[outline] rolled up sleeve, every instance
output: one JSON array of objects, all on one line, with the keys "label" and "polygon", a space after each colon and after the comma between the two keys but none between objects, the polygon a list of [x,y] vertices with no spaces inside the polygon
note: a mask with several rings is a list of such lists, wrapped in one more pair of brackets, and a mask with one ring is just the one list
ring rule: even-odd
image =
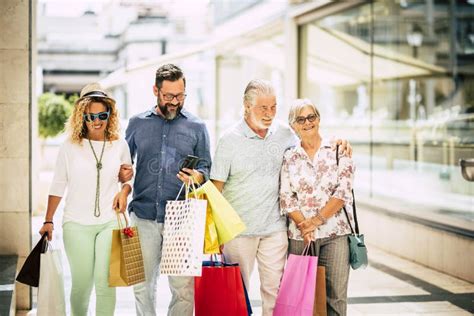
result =
[{"label": "rolled up sleeve", "polygon": [[352,159],[344,155],[342,155],[339,160],[338,173],[337,172],[338,181],[338,185],[332,196],[333,197],[344,201],[345,204],[351,203],[352,197],[353,180],[354,176],[355,166]]}]

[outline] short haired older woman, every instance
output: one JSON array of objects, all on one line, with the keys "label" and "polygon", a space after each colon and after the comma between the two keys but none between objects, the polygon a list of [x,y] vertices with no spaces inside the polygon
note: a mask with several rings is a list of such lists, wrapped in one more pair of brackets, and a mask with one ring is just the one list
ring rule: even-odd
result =
[{"label": "short haired older woman", "polygon": [[119,121],[115,101],[97,84],[89,84],[83,88],[67,124],[68,137],[60,147],[53,180],[50,190],[45,221],[39,234],[47,232],[50,241],[53,233],[53,217],[66,189],[67,191],[63,219],[63,240],[72,275],[71,306],[71,314],[75,316],[87,315],[91,292],[94,285],[96,294],[96,315],[114,315],[116,296],[115,288],[108,287],[109,258],[111,246],[112,230],[117,224],[115,209],[125,213],[127,202],[127,198],[131,190],[130,184],[126,183],[119,189],[118,175],[121,164],[131,164],[129,148],[125,140],[119,138]]},{"label": "short haired older woman", "polygon": [[341,152],[338,166],[336,159],[336,154],[327,140],[322,138],[319,131],[320,113],[314,104],[308,99],[295,100],[290,109],[289,118],[289,123],[300,139],[300,143],[285,152],[281,174],[280,202],[282,212],[287,214],[290,219],[289,228],[289,254],[301,254],[305,246],[310,245],[313,254],[319,257],[319,265],[326,268],[327,305],[328,315],[346,315],[347,303],[347,293],[349,270],[349,248],[347,235],[352,232],[342,209],[344,205],[352,222],[352,197],[351,193],[354,170],[354,164],[350,157]]}]

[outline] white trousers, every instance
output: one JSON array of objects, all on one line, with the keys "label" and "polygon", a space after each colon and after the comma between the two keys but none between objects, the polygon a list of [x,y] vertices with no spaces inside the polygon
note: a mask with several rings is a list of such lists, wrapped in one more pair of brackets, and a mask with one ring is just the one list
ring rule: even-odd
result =
[{"label": "white trousers", "polygon": [[227,261],[239,264],[245,285],[249,290],[249,280],[254,268],[255,262],[258,261],[258,266],[260,281],[260,290],[262,301],[262,314],[265,316],[272,316],[278,291],[286,260],[288,247],[288,237],[286,231],[274,233],[270,235],[258,237],[239,237],[225,244],[224,251]]}]

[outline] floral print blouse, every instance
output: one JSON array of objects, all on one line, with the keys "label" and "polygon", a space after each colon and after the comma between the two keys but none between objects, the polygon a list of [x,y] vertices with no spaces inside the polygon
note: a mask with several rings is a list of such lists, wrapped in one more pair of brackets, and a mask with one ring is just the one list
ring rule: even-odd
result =
[{"label": "floral print blouse", "polygon": [[[329,143],[323,141],[320,148],[316,153],[312,162],[300,144],[295,147],[288,149],[285,153],[281,172],[280,203],[282,215],[300,210],[306,219],[313,216],[323,208],[332,197],[343,200],[353,228],[354,227],[353,214],[353,200],[351,191],[355,166],[352,159],[343,154],[339,154],[339,167],[337,163],[335,150],[331,149]],[[318,227],[315,233],[316,239],[344,235],[351,233],[344,210],[342,209],[327,219],[327,223]],[[300,232],[295,223],[290,218],[288,234],[290,239],[303,240]]]}]

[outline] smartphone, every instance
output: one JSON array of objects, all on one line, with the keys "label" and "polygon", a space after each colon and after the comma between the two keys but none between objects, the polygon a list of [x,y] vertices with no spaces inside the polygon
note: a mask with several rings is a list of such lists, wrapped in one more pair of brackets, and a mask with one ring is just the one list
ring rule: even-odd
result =
[{"label": "smartphone", "polygon": [[196,156],[191,155],[187,155],[183,162],[181,163],[180,170],[184,169],[182,168],[195,169],[200,158]]}]

